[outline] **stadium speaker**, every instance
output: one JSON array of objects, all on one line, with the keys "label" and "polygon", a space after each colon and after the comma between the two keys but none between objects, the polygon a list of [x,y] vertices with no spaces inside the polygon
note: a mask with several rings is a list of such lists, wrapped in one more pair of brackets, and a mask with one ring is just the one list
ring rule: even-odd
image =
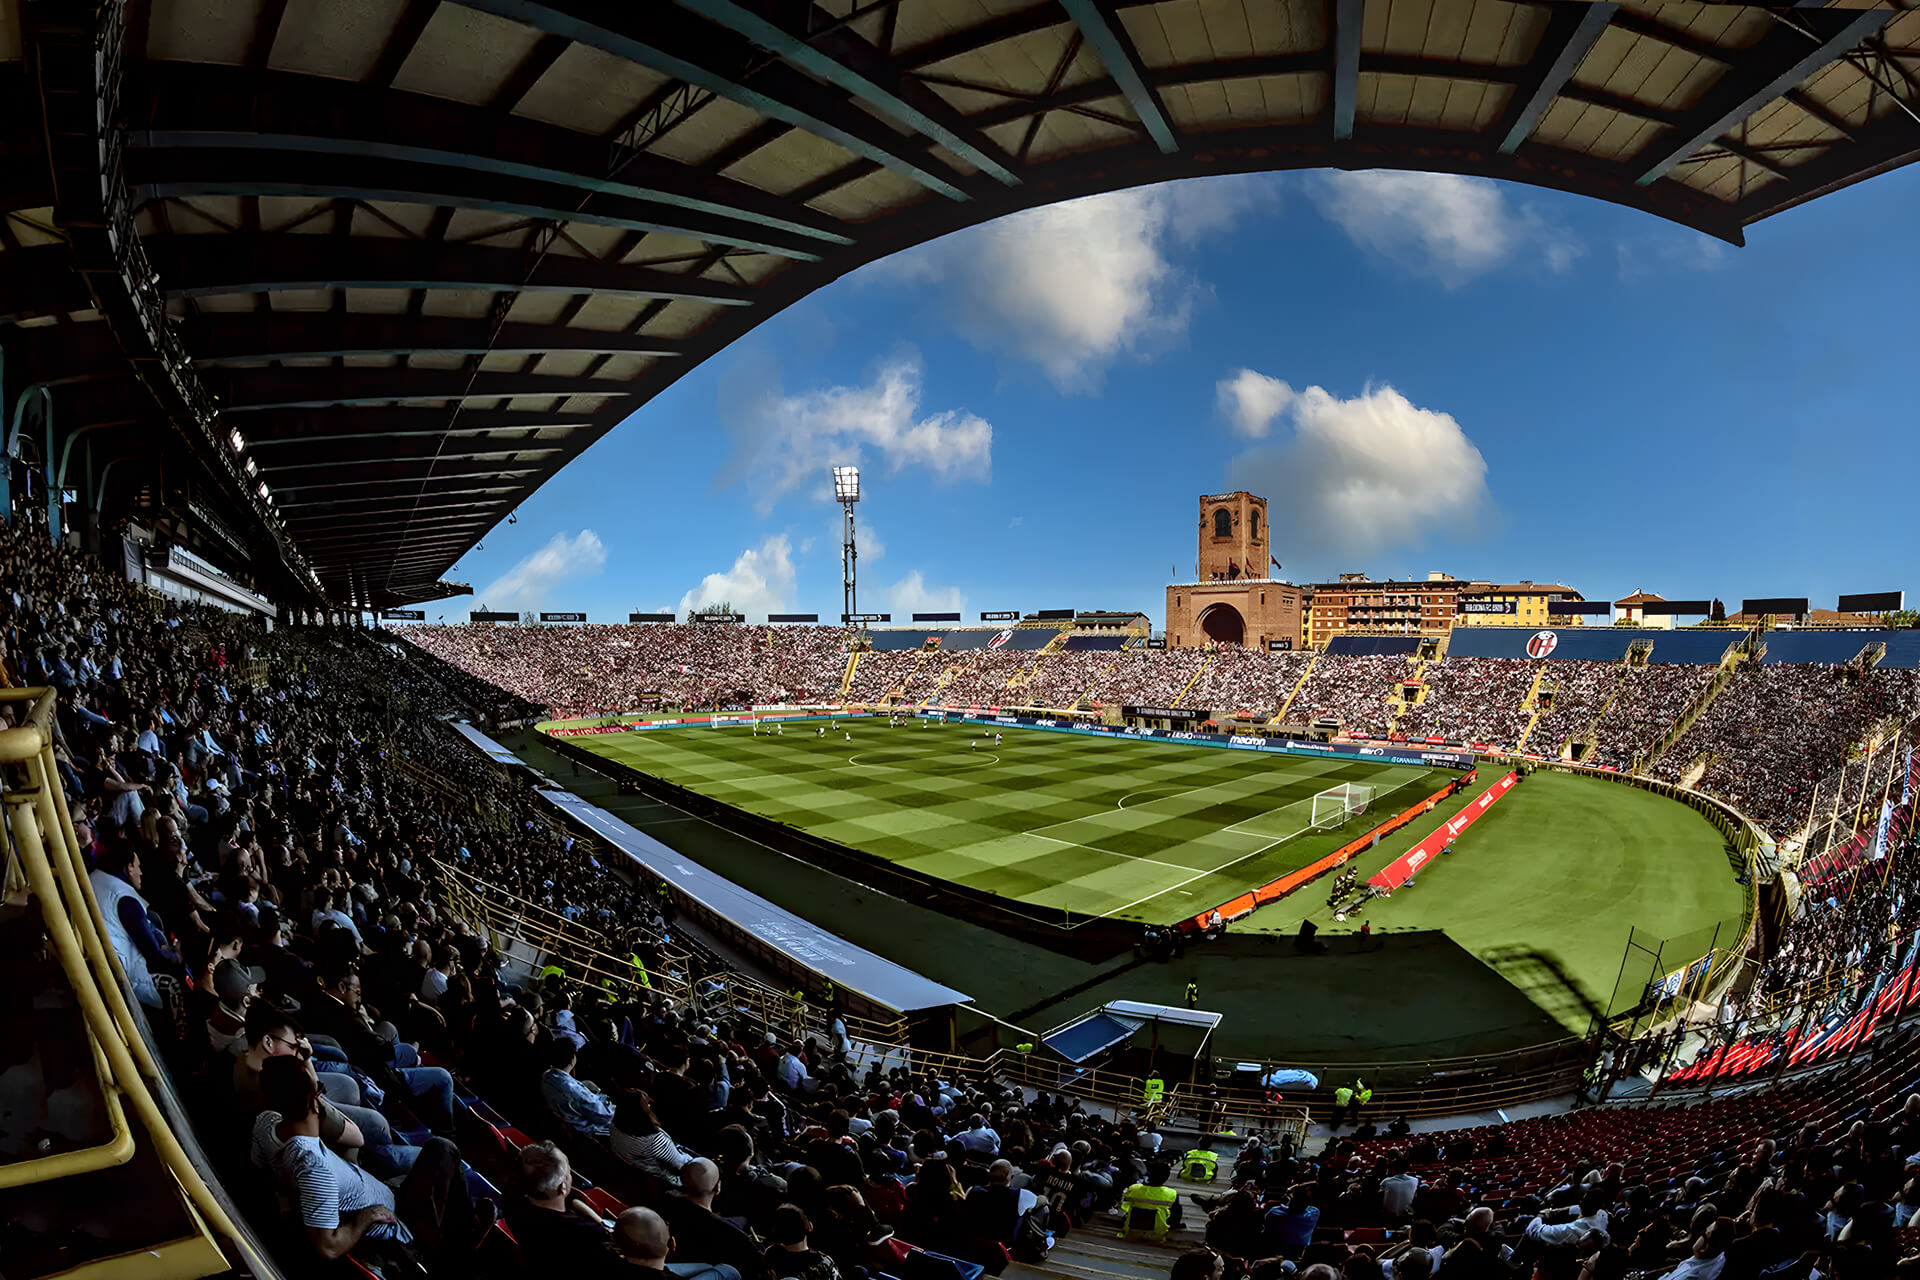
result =
[{"label": "stadium speaker", "polygon": [[1295,940],[1296,951],[1302,954],[1325,954],[1327,945],[1317,939],[1318,927],[1312,920],[1303,920]]}]

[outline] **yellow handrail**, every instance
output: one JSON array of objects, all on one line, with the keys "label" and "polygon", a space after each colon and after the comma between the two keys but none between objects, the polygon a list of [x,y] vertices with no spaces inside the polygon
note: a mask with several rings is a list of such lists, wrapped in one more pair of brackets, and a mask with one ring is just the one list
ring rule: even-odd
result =
[{"label": "yellow handrail", "polygon": [[228,1238],[258,1272],[271,1275],[273,1269],[255,1254],[187,1154],[146,1082],[161,1075],[127,1006],[125,980],[116,957],[104,942],[103,916],[81,869],[79,848],[54,766],[51,725],[56,694],[50,688],[0,690],[0,701],[31,704],[21,727],[0,732],[0,762],[24,767],[28,786],[6,794],[9,824],[15,855],[38,902],[49,940],[71,984],[94,1045],[105,1056],[111,1079],[155,1144],[155,1152],[191,1202],[218,1233]]}]

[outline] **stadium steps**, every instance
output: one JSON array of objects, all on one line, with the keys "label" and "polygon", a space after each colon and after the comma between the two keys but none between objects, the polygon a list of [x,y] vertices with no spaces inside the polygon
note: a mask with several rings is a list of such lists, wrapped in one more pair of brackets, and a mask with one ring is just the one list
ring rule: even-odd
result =
[{"label": "stadium steps", "polygon": [[1288,711],[1311,676],[1320,654],[1316,652],[1309,662],[1278,711],[1268,723],[1272,726],[1277,726],[1282,723]]},{"label": "stadium steps", "polygon": [[[1514,751],[1524,751],[1528,740],[1544,714],[1538,700],[1548,669],[1543,662],[1537,672],[1527,695],[1523,698],[1521,709],[1532,707],[1531,717],[1514,744]],[[1559,682],[1555,681],[1555,692],[1559,686]]]},{"label": "stadium steps", "polygon": [[846,698],[852,687],[862,650],[855,648],[850,654],[841,685],[839,695],[842,700]]},{"label": "stadium steps", "polygon": [[1574,743],[1586,743],[1590,753],[1598,744],[1598,731],[1624,687],[1629,664],[1623,659],[1615,667],[1614,678],[1594,717],[1578,734],[1570,735],[1568,742],[1569,754]]},{"label": "stadium steps", "polygon": [[[1738,650],[1730,650],[1713,677],[1689,705],[1661,735],[1650,748],[1634,761],[1634,773],[1643,772],[1675,746],[1716,700],[1719,694],[1732,680],[1740,668],[1739,654]],[[1682,785],[1694,785],[1690,782]]]},{"label": "stadium steps", "polygon": [[1002,1275],[1027,1280],[1165,1280],[1177,1256],[1202,1244],[1205,1215],[1192,1203],[1188,1192],[1222,1195],[1225,1188],[1168,1180],[1181,1193],[1184,1226],[1171,1232],[1163,1244],[1140,1238],[1117,1238],[1121,1218],[1113,1214],[1102,1214],[1059,1237],[1043,1263],[1011,1263]]},{"label": "stadium steps", "polygon": [[1200,681],[1202,677],[1216,660],[1215,656],[1210,654],[1203,662],[1170,705],[1176,708],[1181,707],[1186,697]]}]

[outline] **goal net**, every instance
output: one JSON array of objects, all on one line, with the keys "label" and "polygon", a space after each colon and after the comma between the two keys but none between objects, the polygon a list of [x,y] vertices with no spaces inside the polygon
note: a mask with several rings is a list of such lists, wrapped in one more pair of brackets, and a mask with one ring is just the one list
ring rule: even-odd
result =
[{"label": "goal net", "polygon": [[1311,822],[1315,829],[1324,829],[1337,827],[1366,812],[1373,796],[1372,785],[1348,782],[1336,785],[1312,796]]}]

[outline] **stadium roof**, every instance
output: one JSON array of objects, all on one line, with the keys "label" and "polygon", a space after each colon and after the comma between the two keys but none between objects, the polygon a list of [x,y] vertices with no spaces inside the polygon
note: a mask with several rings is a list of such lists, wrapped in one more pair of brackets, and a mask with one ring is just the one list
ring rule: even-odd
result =
[{"label": "stadium roof", "polygon": [[1764,8],[1686,3],[1511,3],[1501,0],[199,0],[1,0],[0,326],[10,387],[52,385],[60,431],[91,427],[107,457],[185,445],[199,499],[212,498],[252,548],[277,550],[334,600],[378,607],[447,593],[436,579],[526,496],[621,419],[763,319],[858,265],[983,219],[1089,193],[1192,175],[1313,167],[1395,167],[1507,178],[1618,202],[1739,244],[1747,224],[1920,156],[1920,14],[1889,9]]}]

